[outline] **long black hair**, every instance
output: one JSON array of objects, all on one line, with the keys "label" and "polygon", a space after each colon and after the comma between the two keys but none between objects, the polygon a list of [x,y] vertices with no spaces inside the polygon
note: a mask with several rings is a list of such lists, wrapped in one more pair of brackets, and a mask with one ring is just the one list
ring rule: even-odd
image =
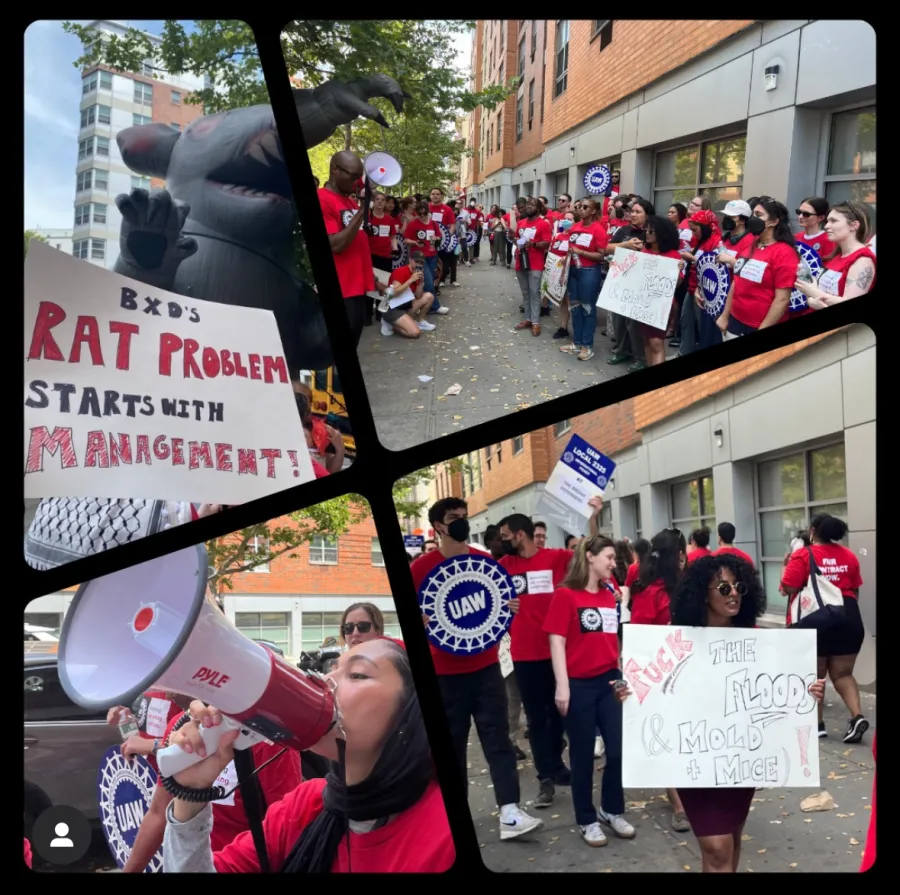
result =
[{"label": "long black hair", "polygon": [[348,832],[350,822],[384,819],[408,810],[420,800],[436,776],[427,735],[406,650],[392,641],[385,640],[391,660],[401,677],[403,683],[399,710],[376,763],[370,775],[360,783],[348,787],[344,780],[344,764],[345,742],[338,740],[339,761],[332,764],[322,795],[324,810],[302,832],[281,868],[281,872],[311,874],[331,872],[341,842]]},{"label": "long black hair", "polygon": [[681,556],[686,550],[684,535],[674,529],[666,529],[654,536],[650,542],[650,551],[640,562],[638,578],[631,589],[630,610],[634,595],[638,594],[654,583],[661,580],[667,592],[672,595],[681,577]]},{"label": "long black hair", "polygon": [[818,542],[823,543],[838,543],[848,534],[848,525],[842,520],[829,514],[822,513],[813,517],[810,523],[810,529],[814,534]]},{"label": "long black hair", "polygon": [[644,229],[651,229],[656,233],[657,249],[661,254],[678,250],[680,245],[680,239],[678,233],[677,227],[668,219],[658,215],[649,215]]},{"label": "long black hair", "polygon": [[703,627],[707,626],[708,592],[711,582],[719,576],[721,570],[728,569],[734,577],[735,582],[744,586],[746,592],[742,595],[740,608],[732,623],[734,627],[752,628],[766,609],[766,594],[754,567],[735,554],[723,554],[704,557],[689,564],[670,599],[671,624],[688,626]]},{"label": "long black hair", "polygon": [[796,245],[791,228],[789,212],[785,205],[772,197],[764,196],[758,199],[754,208],[760,206],[765,210],[768,218],[778,218],[778,223],[775,227],[773,233],[774,241],[787,244],[796,250]]}]

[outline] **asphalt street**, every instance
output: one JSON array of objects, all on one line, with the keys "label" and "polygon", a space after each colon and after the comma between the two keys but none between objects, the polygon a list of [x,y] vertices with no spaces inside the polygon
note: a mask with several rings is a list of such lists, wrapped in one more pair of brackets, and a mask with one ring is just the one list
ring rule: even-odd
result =
[{"label": "asphalt street", "polygon": [[[821,789],[773,789],[757,791],[745,829],[740,872],[836,872],[858,873],[871,813],[874,766],[871,747],[876,718],[874,694],[863,693],[863,711],[872,726],[861,745],[842,744],[847,717],[845,706],[830,685],[826,695],[825,718],[830,738],[819,740]],[[575,823],[569,787],[558,787],[554,804],[546,810],[533,809],[530,804],[537,794],[537,784],[530,759],[519,764],[524,810],[544,820],[545,828],[522,839],[500,842],[498,830],[498,811],[480,745],[473,730],[469,747],[469,804],[486,867],[497,872],[699,873],[701,869],[699,850],[694,835],[673,832],[670,825],[671,814],[664,792],[645,790],[626,790],[626,816],[636,830],[635,840],[618,840],[609,830],[607,847],[590,848],[581,840]],[[834,808],[827,811],[801,812],[801,801],[823,790],[833,797]],[[598,806],[602,764],[600,758],[595,783],[595,799]],[[519,744],[528,752],[526,739]]]},{"label": "asphalt street", "polygon": [[[559,324],[558,310],[541,320],[543,331],[539,337],[513,328],[524,316],[517,310],[523,299],[513,270],[491,266],[483,248],[482,259],[471,267],[459,264],[459,287],[443,286],[440,301],[451,310],[446,316],[428,315],[438,329],[410,341],[396,335],[383,337],[377,322],[364,330],[358,353],[380,440],[389,449],[399,450],[625,375],[629,364],[609,365],[610,341],[604,335],[606,312],[599,313],[593,359],[583,363],[557,349],[565,342],[551,339]],[[454,385],[462,386],[458,396],[448,396],[445,392]],[[432,377],[425,383],[419,376]]]}]

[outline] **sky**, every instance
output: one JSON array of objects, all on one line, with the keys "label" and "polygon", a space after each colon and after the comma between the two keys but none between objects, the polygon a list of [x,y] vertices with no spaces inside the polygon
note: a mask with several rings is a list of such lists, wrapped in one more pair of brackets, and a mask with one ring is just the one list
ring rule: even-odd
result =
[{"label": "sky", "polygon": [[[25,186],[24,229],[64,229],[73,227],[75,183],[82,73],[71,64],[83,53],[78,37],[65,33],[59,21],[34,22],[25,32]],[[458,68],[467,69],[470,50],[470,37],[462,34],[454,39]],[[161,33],[163,21],[129,21],[130,26],[153,33]]]}]

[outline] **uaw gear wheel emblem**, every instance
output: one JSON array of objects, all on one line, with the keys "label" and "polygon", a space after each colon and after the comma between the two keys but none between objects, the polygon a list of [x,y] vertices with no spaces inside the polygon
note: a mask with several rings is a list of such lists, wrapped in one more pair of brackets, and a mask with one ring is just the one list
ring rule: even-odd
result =
[{"label": "uaw gear wheel emblem", "polygon": [[601,614],[595,609],[588,608],[583,610],[581,614],[581,622],[585,629],[595,631],[601,628],[603,623]]},{"label": "uaw gear wheel emblem", "polygon": [[404,242],[402,242],[399,251],[394,252],[392,260],[392,268],[395,269],[406,265],[409,261],[409,246]]},{"label": "uaw gear wheel emblem", "polygon": [[[796,247],[800,256],[800,269],[805,265],[813,281],[817,282],[824,268],[821,258],[817,251],[804,243],[797,242]],[[807,298],[800,290],[794,289],[791,294],[789,311],[794,312],[805,310],[809,307]]]},{"label": "uaw gear wheel emblem", "polygon": [[149,704],[149,700],[144,696],[139,699],[136,710],[133,709],[137,723],[140,729],[144,730]]},{"label": "uaw gear wheel emblem", "polygon": [[431,571],[420,586],[418,594],[421,611],[430,619],[425,631],[431,643],[443,651],[457,655],[477,655],[498,644],[511,625],[512,615],[507,604],[516,595],[513,580],[503,567],[491,557],[471,554],[445,559]]},{"label": "uaw gear wheel emblem", "polygon": [[589,194],[596,195],[600,195],[606,192],[610,185],[611,181],[611,174],[609,168],[604,165],[592,166],[585,174],[583,182],[586,190]]},{"label": "uaw gear wheel emblem", "polygon": [[444,223],[437,223],[442,237],[438,247],[438,251],[443,252],[453,252],[458,244],[458,237],[450,232],[449,228]]},{"label": "uaw gear wheel emblem", "polygon": [[705,301],[705,311],[712,319],[717,319],[723,312],[729,289],[731,285],[731,276],[728,268],[716,261],[716,254],[711,252],[703,252],[698,260],[697,265],[697,275]]},{"label": "uaw gear wheel emblem", "polygon": [[525,593],[527,586],[527,579],[525,575],[513,575],[512,578],[515,592],[517,596]]},{"label": "uaw gear wheel emblem", "polygon": [[563,454],[563,459],[566,464],[571,464],[574,460],[574,453],[568,451]]},{"label": "uaw gear wheel emblem", "polygon": [[[103,832],[111,852],[119,868],[123,868],[130,857],[140,825],[149,810],[156,784],[156,773],[142,756],[133,756],[130,760],[124,757],[119,746],[112,746],[104,755],[98,770],[98,801]],[[157,873],[162,871],[162,848],[150,860],[145,872]]]},{"label": "uaw gear wheel emblem", "polygon": [[470,247],[474,246],[478,242],[477,232],[473,230],[469,230],[466,234],[465,241],[466,239],[466,244]]},{"label": "uaw gear wheel emblem", "polygon": [[346,209],[341,212],[341,217],[342,225],[344,228],[348,227],[351,221],[354,216],[354,212],[348,209]]}]

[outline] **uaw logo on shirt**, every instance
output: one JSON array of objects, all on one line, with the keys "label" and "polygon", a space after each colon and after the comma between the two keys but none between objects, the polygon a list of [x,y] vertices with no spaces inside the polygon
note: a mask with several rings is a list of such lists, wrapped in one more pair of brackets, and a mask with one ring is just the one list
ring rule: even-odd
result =
[{"label": "uaw logo on shirt", "polygon": [[520,596],[527,592],[527,576],[521,574],[511,575],[516,596]]},{"label": "uaw logo on shirt", "polygon": [[149,700],[146,696],[142,696],[132,707],[133,712],[138,726],[141,730],[145,730],[149,704]]},{"label": "uaw logo on shirt", "polygon": [[[120,746],[112,746],[104,755],[98,770],[98,802],[103,832],[111,852],[119,867],[123,868],[130,857],[140,825],[149,810],[156,784],[156,775],[145,758],[136,755],[128,759],[123,756]],[[162,848],[150,860],[145,872],[156,873],[162,871]]]},{"label": "uaw logo on shirt", "polygon": [[[811,246],[798,242],[796,246],[800,256],[800,263],[798,273],[803,272],[808,280],[817,281],[824,268],[821,258],[817,250],[820,245]],[[802,311],[808,308],[808,299],[799,289],[794,289],[791,294],[789,311],[794,312]]]},{"label": "uaw logo on shirt", "polygon": [[584,186],[587,192],[593,195],[599,195],[605,193],[609,187],[611,182],[611,174],[609,168],[604,165],[597,165],[588,169],[584,176]]},{"label": "uaw logo on shirt", "polygon": [[439,649],[457,655],[477,655],[499,643],[511,624],[512,616],[507,604],[516,595],[513,579],[492,557],[467,554],[444,560],[431,571],[420,586],[418,594],[421,611],[429,620],[426,630],[430,642]]},{"label": "uaw logo on shirt", "polygon": [[580,610],[580,623],[582,631],[589,632],[595,632],[602,629],[603,625],[603,619],[601,614],[597,608],[585,608]]},{"label": "uaw logo on shirt", "polygon": [[[717,319],[723,312],[731,282],[731,276],[726,266],[716,262],[716,253],[708,252],[703,252],[697,262],[697,275],[700,286],[705,299],[705,311],[712,319]],[[734,269],[738,272],[737,262]],[[742,257],[738,262],[744,262]]]},{"label": "uaw logo on shirt", "polygon": [[354,216],[355,212],[349,209],[346,209],[341,212],[341,217],[342,225],[344,228],[348,227],[351,221]]}]

